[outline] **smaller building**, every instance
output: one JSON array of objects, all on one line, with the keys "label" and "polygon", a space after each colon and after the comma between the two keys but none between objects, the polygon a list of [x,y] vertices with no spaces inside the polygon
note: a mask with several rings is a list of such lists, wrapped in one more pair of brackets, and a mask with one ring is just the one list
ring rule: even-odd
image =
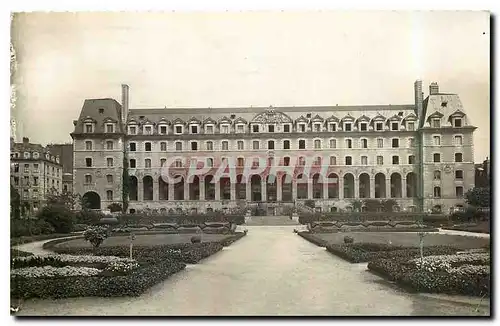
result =
[{"label": "smaller building", "polygon": [[48,194],[62,191],[62,179],[63,171],[59,156],[53,153],[45,147],[39,144],[30,143],[28,138],[24,137],[22,142],[16,143],[11,137],[11,155],[10,159],[11,167],[11,185],[18,191],[20,198],[20,204],[21,216],[29,216],[37,211],[45,202]]},{"label": "smaller building", "polygon": [[489,158],[486,158],[483,163],[477,164],[475,164],[475,187],[482,188],[489,188],[490,186],[490,162]]},{"label": "smaller building", "polygon": [[73,146],[72,142],[67,144],[51,144],[47,145],[47,149],[54,155],[59,156],[62,167],[62,191],[72,193],[73,191]]}]

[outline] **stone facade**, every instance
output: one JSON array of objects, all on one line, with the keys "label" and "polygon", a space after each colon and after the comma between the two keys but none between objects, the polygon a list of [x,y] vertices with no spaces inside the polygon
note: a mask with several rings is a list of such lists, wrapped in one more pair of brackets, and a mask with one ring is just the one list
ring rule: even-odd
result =
[{"label": "stone facade", "polygon": [[[104,208],[112,202],[121,202],[123,170],[130,175],[129,210],[178,210],[204,212],[210,210],[259,205],[273,212],[311,200],[322,210],[351,209],[354,200],[377,199],[395,199],[400,210],[445,210],[464,203],[463,194],[474,185],[474,165],[472,135],[475,128],[470,125],[458,95],[440,93],[437,84],[431,84],[429,96],[423,100],[421,81],[415,82],[415,103],[404,105],[380,105],[350,106],[201,108],[197,109],[128,109],[128,86],[123,85],[122,105],[112,99],[86,100],[72,135],[74,142],[74,189],[76,193],[91,195],[98,208]],[[183,183],[174,183],[165,178],[165,174],[184,175]],[[187,171],[197,168],[205,171],[186,181]],[[230,163],[227,170],[217,170],[226,162]],[[303,183],[297,180],[301,174],[308,176]],[[268,176],[277,176],[276,181],[267,182]],[[285,173],[294,177],[285,179]]]}]

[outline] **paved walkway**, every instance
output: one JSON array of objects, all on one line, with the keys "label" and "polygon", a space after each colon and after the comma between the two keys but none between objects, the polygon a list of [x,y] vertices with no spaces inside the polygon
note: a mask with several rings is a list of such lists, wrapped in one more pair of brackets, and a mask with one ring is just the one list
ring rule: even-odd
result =
[{"label": "paved walkway", "polygon": [[139,297],[105,298],[77,298],[54,300],[27,300],[17,315],[86,315],[99,316],[103,315],[124,316],[141,315],[172,316],[227,315],[256,316],[287,315],[326,315],[330,316],[347,315],[489,315],[489,308],[482,305],[475,312],[476,305],[458,303],[422,295],[405,293],[392,284],[366,271],[366,264],[350,264],[305,240],[293,233],[294,226],[249,226],[247,236],[196,265],[191,265],[162,283],[155,286]]}]

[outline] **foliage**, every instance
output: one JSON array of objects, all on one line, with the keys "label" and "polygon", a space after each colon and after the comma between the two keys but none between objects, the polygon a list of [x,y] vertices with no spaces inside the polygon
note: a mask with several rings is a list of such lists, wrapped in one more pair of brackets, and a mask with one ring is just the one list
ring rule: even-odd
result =
[{"label": "foliage", "polygon": [[490,207],[490,188],[472,188],[474,189],[470,189],[465,193],[465,197],[468,204],[477,207]]},{"label": "foliage", "polygon": [[48,193],[46,201],[46,205],[48,206],[55,207],[59,207],[67,209],[68,211],[73,210],[78,199],[78,195],[75,195],[69,192],[65,192],[59,193],[55,190],[53,190]]},{"label": "foliage", "polygon": [[379,212],[382,208],[382,204],[380,200],[374,199],[365,199],[363,202],[366,212]]},{"label": "foliage", "polygon": [[350,236],[344,236],[344,239],[343,240],[345,244],[353,244],[354,242],[354,238]]},{"label": "foliage", "polygon": [[83,209],[76,213],[76,223],[81,224],[94,225],[98,223],[101,218],[105,217],[104,213],[94,211],[89,209]]},{"label": "foliage", "polygon": [[394,211],[394,207],[398,205],[397,204],[396,200],[392,199],[386,199],[381,202],[383,212],[392,212]]},{"label": "foliage", "polygon": [[69,233],[73,231],[74,214],[64,206],[46,206],[41,209],[38,214],[38,218],[47,222],[54,228],[55,232],[60,233]]},{"label": "foliage", "polygon": [[94,248],[98,248],[104,241],[106,239],[108,235],[107,228],[99,226],[93,226],[95,227],[90,227],[86,230],[83,232],[84,239],[92,244]]},{"label": "foliage", "polygon": [[11,237],[31,236],[32,235],[49,234],[55,232],[54,227],[48,223],[44,220],[36,219],[12,219],[10,225],[10,233]]},{"label": "foliage", "polygon": [[102,256],[80,255],[51,254],[53,255],[34,255],[12,258],[12,264],[13,268],[35,267],[46,266],[61,267],[72,264],[101,264],[108,265],[115,262],[126,263],[132,263],[136,260],[114,256]]},{"label": "foliage", "polygon": [[362,201],[358,200],[353,200],[351,204],[353,208],[354,211],[356,212],[360,212],[363,205]]},{"label": "foliage", "polygon": [[129,203],[130,183],[131,177],[129,176],[128,169],[128,159],[126,153],[126,151],[124,151],[123,160],[122,182],[122,213],[126,214],[128,207]]},{"label": "foliage", "polygon": [[111,272],[115,274],[127,275],[128,274],[133,270],[139,267],[138,263],[134,261],[117,261],[111,263],[106,267],[105,271]]},{"label": "foliage", "polygon": [[135,269],[132,269],[129,274],[117,276],[73,276],[58,278],[30,278],[11,276],[11,297],[16,298],[57,298],[80,297],[106,297],[129,296],[138,296],[152,286],[161,282],[180,270],[184,269],[186,265],[176,260],[169,259],[155,262],[151,262]]},{"label": "foliage", "polygon": [[20,196],[18,191],[14,188],[12,184],[10,186],[10,209],[11,207],[10,214],[11,218],[18,219],[21,217],[20,214]]},{"label": "foliage", "polygon": [[180,214],[164,215],[156,214],[158,215],[132,214],[123,214],[116,217],[121,225],[140,225],[148,227],[153,224],[162,223],[175,223],[179,225],[184,224],[184,225],[189,224],[201,225],[207,222],[219,222],[232,223],[240,225],[245,223],[245,218],[244,214],[238,214],[234,215],[230,214],[224,214],[215,212],[207,214],[179,215]]},{"label": "foliage", "polygon": [[49,266],[35,267],[28,267],[16,269],[11,270],[11,276],[17,276],[25,278],[55,278],[75,276],[95,276],[101,273],[101,270],[96,268],[71,266],[57,267]]},{"label": "foliage", "polygon": [[201,237],[197,235],[197,236],[190,237],[192,238],[190,240],[192,244],[196,243],[201,243]]},{"label": "foliage", "polygon": [[32,253],[19,250],[11,248],[10,251],[10,255],[11,259],[17,257],[21,257],[30,256],[34,255]]},{"label": "foliage", "polygon": [[306,200],[304,202],[304,206],[310,207],[311,208],[315,208],[315,201],[311,199]]},{"label": "foliage", "polygon": [[123,208],[122,210],[122,205],[119,203],[113,203],[109,205],[108,208],[109,209],[111,213],[120,212],[122,212]]}]

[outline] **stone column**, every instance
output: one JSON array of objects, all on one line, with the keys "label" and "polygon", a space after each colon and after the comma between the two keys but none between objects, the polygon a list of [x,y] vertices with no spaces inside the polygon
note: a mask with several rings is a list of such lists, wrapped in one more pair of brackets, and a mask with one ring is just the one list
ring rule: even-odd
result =
[{"label": "stone column", "polygon": [[402,178],[401,187],[401,196],[402,198],[406,198],[408,197],[407,194],[407,183],[406,178]]},{"label": "stone column", "polygon": [[389,198],[391,198],[391,186],[390,177],[388,180],[386,177],[386,196],[384,197]]},{"label": "stone column", "polygon": [[282,200],[282,183],[280,179],[276,176],[276,185],[277,197],[276,197],[278,202],[281,202]]},{"label": "stone column", "polygon": [[246,200],[247,202],[251,202],[252,201],[251,194],[251,185],[250,180],[246,180],[246,185],[245,183],[246,191]]},{"label": "stone column", "polygon": [[297,184],[296,180],[292,180],[292,199],[293,201],[297,200]]},{"label": "stone column", "polygon": [[221,200],[220,191],[221,186],[220,183],[220,179],[218,180],[216,180],[215,187],[215,200]]},{"label": "stone column", "polygon": [[190,200],[190,194],[189,192],[190,188],[190,184],[186,181],[188,180],[185,180],[184,185],[184,200]]},{"label": "stone column", "polygon": [[343,177],[339,176],[338,181],[339,196],[339,200],[342,199],[344,199],[344,186]]},{"label": "stone column", "polygon": [[323,187],[323,199],[328,199],[328,184],[326,180],[324,180],[322,185]]},{"label": "stone column", "polygon": [[307,199],[314,199],[313,196],[313,185],[312,178],[308,178],[307,183]]},{"label": "stone column", "polygon": [[199,200],[205,200],[205,183],[204,179],[200,179],[199,188],[200,186],[199,191]]},{"label": "stone column", "polygon": [[360,197],[360,193],[359,191],[360,187],[359,183],[359,179],[360,178],[356,177],[354,179],[354,197],[355,199],[359,199]]},{"label": "stone column", "polygon": [[159,180],[157,179],[153,179],[153,201],[158,200],[159,200]]},{"label": "stone column", "polygon": [[267,201],[267,178],[263,178],[261,182],[261,201]]},{"label": "stone column", "polygon": [[369,198],[375,198],[375,180],[374,178],[370,178],[370,194]]},{"label": "stone column", "polygon": [[138,200],[139,202],[143,202],[144,200],[144,189],[143,182],[142,178],[136,178],[138,179],[137,188],[138,196]]},{"label": "stone column", "polygon": [[175,196],[174,195],[174,183],[172,182],[171,181],[168,185],[168,201],[174,201]]},{"label": "stone column", "polygon": [[[236,183],[231,182],[230,185],[230,200],[234,201],[235,199],[236,201]],[[235,179],[234,181],[236,181]]]}]

